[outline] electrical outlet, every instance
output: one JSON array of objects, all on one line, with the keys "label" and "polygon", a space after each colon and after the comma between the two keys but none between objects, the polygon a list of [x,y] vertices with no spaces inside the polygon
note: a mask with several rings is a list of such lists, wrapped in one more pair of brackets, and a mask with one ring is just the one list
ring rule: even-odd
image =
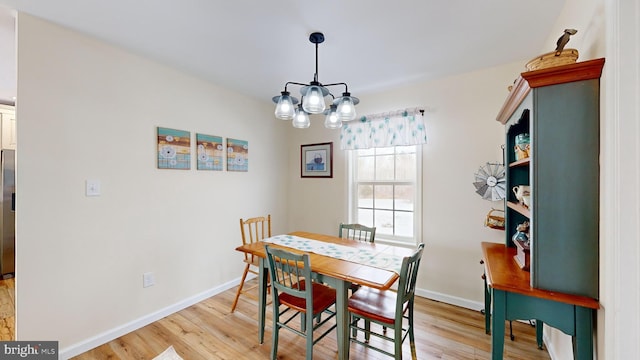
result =
[{"label": "electrical outlet", "polygon": [[153,273],[151,272],[145,272],[147,273],[143,273],[143,286],[144,288],[152,286],[155,284],[155,277]]},{"label": "electrical outlet", "polygon": [[85,195],[89,197],[90,196],[100,196],[101,194],[101,184],[99,180],[86,180],[86,182]]}]

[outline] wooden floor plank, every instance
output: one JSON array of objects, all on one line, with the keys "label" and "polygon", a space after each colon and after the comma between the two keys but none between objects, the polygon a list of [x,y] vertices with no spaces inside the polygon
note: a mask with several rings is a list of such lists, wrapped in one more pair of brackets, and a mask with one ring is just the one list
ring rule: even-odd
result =
[{"label": "wooden floor plank", "polygon": [[[188,360],[233,359],[269,359],[271,346],[271,306],[267,311],[265,343],[261,345],[257,341],[257,302],[247,297],[241,297],[234,313],[229,312],[237,288],[233,288],[169,316],[74,358],[78,360],[109,359],[151,359],[172,345],[180,356]],[[417,298],[415,307],[416,347],[420,360],[442,359],[461,360],[490,360],[491,337],[484,332],[484,316],[478,312],[423,298]],[[515,340],[511,341],[508,336],[508,322],[506,328],[504,359],[515,360],[551,359],[546,351],[537,349],[535,341],[535,328],[525,323],[513,322]],[[278,360],[297,360],[303,357],[305,350],[304,339],[283,329],[280,333]],[[338,356],[335,331],[314,346],[314,359],[334,359]],[[350,351],[352,359],[386,360],[390,357],[352,343]],[[403,357],[411,359],[408,339],[403,346]],[[392,350],[392,343],[384,343],[387,349]]]},{"label": "wooden floor plank", "polygon": [[[233,288],[84,353],[73,359],[80,360],[121,360],[151,359],[172,345],[179,355],[188,360],[243,359],[269,359],[271,347],[271,305],[267,311],[265,341],[262,345],[257,342],[257,301],[248,297],[241,297],[234,313],[229,312],[237,288]],[[416,349],[421,360],[490,360],[491,337],[484,332],[484,316],[479,312],[423,298],[416,298],[415,319]],[[513,322],[515,341],[508,338],[509,330],[506,322],[504,359],[515,360],[551,359],[546,351],[537,349],[535,341],[535,328],[523,322]],[[15,283],[13,279],[0,280],[0,340],[15,340],[14,300]],[[304,339],[283,329],[280,333],[278,360],[297,360],[303,357],[305,350]],[[338,356],[335,331],[314,346],[314,359],[334,359]],[[350,352],[353,359],[386,360],[390,357],[356,344],[351,344]],[[407,340],[403,347],[404,358],[410,359],[410,348]],[[383,343],[386,350],[392,350],[392,343]],[[381,344],[379,340],[373,339],[376,343]]]},{"label": "wooden floor plank", "polygon": [[11,277],[11,278],[0,280],[0,341],[6,341],[15,340],[15,278]]}]

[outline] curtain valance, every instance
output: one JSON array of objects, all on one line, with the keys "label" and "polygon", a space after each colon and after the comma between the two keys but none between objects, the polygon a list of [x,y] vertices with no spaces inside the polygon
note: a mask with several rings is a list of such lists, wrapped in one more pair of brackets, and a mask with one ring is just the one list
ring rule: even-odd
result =
[{"label": "curtain valance", "polygon": [[340,137],[341,143],[341,149],[345,150],[362,149],[381,147],[402,146],[423,144],[427,141],[426,130],[424,120],[424,110],[416,108],[386,113],[375,114],[364,116],[357,120],[349,122],[343,124]]}]

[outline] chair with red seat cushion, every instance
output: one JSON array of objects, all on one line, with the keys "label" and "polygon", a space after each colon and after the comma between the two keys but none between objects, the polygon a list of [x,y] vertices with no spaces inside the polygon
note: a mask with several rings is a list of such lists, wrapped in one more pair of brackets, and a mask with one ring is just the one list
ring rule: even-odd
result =
[{"label": "chair with red seat cushion", "polygon": [[[314,332],[337,314],[329,308],[336,303],[336,290],[328,286],[312,281],[309,255],[292,253],[282,249],[275,248],[265,245],[267,259],[272,286],[273,324],[271,358],[273,360],[277,359],[277,353],[279,330],[285,328],[298,335],[306,338],[306,359],[311,360],[313,356],[313,345],[337,327],[335,323],[314,339]],[[324,312],[330,314],[325,319],[314,325],[312,320]],[[301,316],[300,329],[289,324],[297,315]],[[290,311],[294,312],[289,316],[283,316]],[[281,305],[286,307],[281,311]],[[287,319],[281,321],[281,317]]]},{"label": "chair with red seat cushion", "polygon": [[[402,359],[402,344],[409,335],[412,358],[416,360],[416,355],[413,318],[415,289],[416,280],[424,244],[420,244],[414,254],[403,259],[397,292],[390,290],[382,291],[363,286],[351,296],[348,302],[348,308],[350,316],[350,327],[355,334],[351,336],[351,341],[362,345],[398,359]],[[394,354],[370,344],[369,340],[371,335],[394,342]],[[393,329],[393,337],[371,331],[371,322],[377,323],[385,328]],[[359,340],[356,333],[359,330],[364,332],[365,341]],[[365,319],[365,327],[360,327],[357,322],[359,318]]]}]

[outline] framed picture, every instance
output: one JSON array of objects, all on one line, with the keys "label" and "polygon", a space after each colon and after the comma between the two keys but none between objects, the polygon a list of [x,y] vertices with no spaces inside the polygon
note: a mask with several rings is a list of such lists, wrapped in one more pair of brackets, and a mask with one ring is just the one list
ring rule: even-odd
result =
[{"label": "framed picture", "polygon": [[301,153],[300,157],[301,163],[301,177],[316,178],[332,178],[333,166],[332,149],[333,145],[332,141],[327,143],[324,143],[301,145]]},{"label": "framed picture", "polygon": [[212,170],[221,171],[223,170],[224,150],[222,137],[196,133],[197,159],[197,170]]},{"label": "framed picture", "polygon": [[231,171],[248,172],[248,141],[229,138],[227,138],[227,171]]},{"label": "framed picture", "polygon": [[190,132],[186,131],[159,127],[157,129],[157,167],[160,169],[181,169],[186,170],[190,169],[191,155],[190,145],[191,143]]}]

